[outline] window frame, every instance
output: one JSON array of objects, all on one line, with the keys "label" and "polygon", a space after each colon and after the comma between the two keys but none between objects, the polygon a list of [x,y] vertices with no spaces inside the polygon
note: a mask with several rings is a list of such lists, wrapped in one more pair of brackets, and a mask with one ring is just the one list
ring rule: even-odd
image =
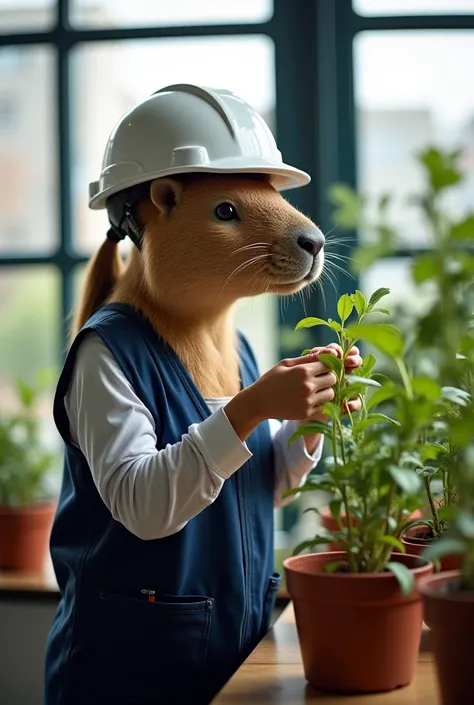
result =
[{"label": "window frame", "polygon": [[[56,22],[49,30],[0,34],[0,47],[44,45],[52,46],[56,53],[55,78],[58,169],[57,217],[59,226],[59,244],[52,253],[1,253],[0,267],[45,265],[56,267],[61,281],[60,357],[64,356],[69,332],[68,327],[74,296],[74,278],[77,268],[88,261],[89,256],[74,249],[71,182],[70,85],[70,52],[78,43],[146,39],[250,35],[261,34],[269,37],[275,45],[276,132],[278,144],[286,160],[311,173],[313,182],[305,188],[289,192],[287,198],[316,221],[326,233],[331,227],[331,208],[326,196],[329,185],[340,180],[356,186],[356,147],[353,72],[353,40],[359,32],[366,31],[474,29],[474,15],[360,16],[353,9],[350,0],[274,0],[274,15],[266,22],[254,23],[104,28],[79,28],[71,26],[69,19],[70,0],[56,0]],[[334,315],[337,297],[332,286],[325,286],[325,309],[320,290],[313,291],[305,309]],[[303,310],[302,302],[292,300],[286,310],[279,312],[280,342],[285,328],[292,330]],[[337,272],[335,279],[338,294],[353,290],[357,283],[350,276]],[[299,349],[285,347],[280,343],[280,356],[300,353]],[[411,257],[416,250],[399,250],[396,257]],[[349,235],[353,246],[357,244],[357,233]],[[339,254],[348,254],[344,251],[332,250]]]}]

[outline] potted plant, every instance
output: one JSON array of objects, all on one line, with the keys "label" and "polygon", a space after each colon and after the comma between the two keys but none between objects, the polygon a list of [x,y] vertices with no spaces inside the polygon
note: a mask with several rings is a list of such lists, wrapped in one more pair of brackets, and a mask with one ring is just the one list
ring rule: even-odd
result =
[{"label": "potted plant", "polygon": [[[331,450],[326,472],[286,495],[324,490],[333,496],[329,509],[339,528],[334,532],[321,531],[318,535],[296,547],[294,555],[284,561],[287,588],[293,602],[306,679],[317,689],[348,692],[380,692],[406,685],[413,679],[422,630],[422,605],[417,585],[420,578],[432,573],[432,564],[416,556],[407,555],[399,537],[408,517],[419,505],[422,482],[415,469],[420,460],[420,436],[432,420],[435,409],[431,379],[410,376],[404,361],[404,338],[398,329],[386,323],[370,323],[370,316],[389,313],[376,305],[389,290],[381,288],[368,300],[360,291],[341,297],[338,303],[339,321],[308,318],[299,322],[298,327],[325,325],[335,332],[342,350],[342,360],[329,354],[320,357],[337,376],[334,400],[323,408],[327,421],[302,424],[291,441],[306,433],[323,433]],[[351,347],[362,339],[390,358],[399,372],[391,378],[379,377],[375,371],[376,358],[368,354],[358,375],[346,375],[344,361]],[[344,549],[338,552],[300,553],[326,543],[336,543]],[[363,400],[360,412],[343,414],[347,400],[358,395]],[[391,416],[380,412],[380,406],[389,400],[392,405]],[[340,519],[343,511],[347,521]]]},{"label": "potted plant", "polygon": [[17,381],[16,388],[19,403],[19,412],[0,417],[0,569],[30,572],[42,570],[44,566],[50,531],[55,509],[51,484],[52,474],[57,467],[58,456],[45,447],[42,439],[38,411],[39,396],[43,385],[39,379],[37,385],[33,386],[23,381]]},{"label": "potted plant", "polygon": [[[454,219],[446,205],[446,196],[463,181],[460,153],[428,148],[417,155],[425,177],[425,186],[422,193],[411,199],[425,224],[429,249],[413,257],[411,264],[412,284],[419,300],[426,291],[428,305],[420,308],[412,307],[411,315],[403,320],[410,339],[408,356],[411,369],[435,379],[439,387],[433,386],[434,394],[438,396],[438,411],[430,428],[425,429],[424,448],[418,470],[423,480],[426,512],[423,518],[415,517],[406,527],[401,538],[409,553],[422,553],[427,546],[441,538],[448,531],[450,510],[457,503],[458,493],[454,478],[459,459],[457,449],[451,440],[449,419],[457,417],[469,399],[470,387],[466,358],[462,350],[462,337],[470,323],[472,308],[472,294],[473,261],[467,246],[474,238],[474,217],[469,214]],[[364,229],[369,236],[370,243],[359,248],[355,255],[359,272],[368,268],[382,256],[395,252],[401,240],[396,230],[389,222],[390,196],[382,196],[372,218],[365,199],[346,185],[335,185],[330,195],[336,207],[335,217],[344,227]],[[443,555],[441,569],[450,569],[459,566],[459,557]]]},{"label": "potted plant", "polygon": [[[431,631],[431,646],[434,652],[441,695],[442,705],[462,705],[473,701],[472,668],[472,655],[469,647],[474,641],[474,444],[472,438],[472,430],[474,426],[474,402],[470,402],[455,419],[451,427],[452,438],[456,442],[459,461],[454,472],[458,493],[457,501],[449,510],[449,530],[443,537],[428,548],[425,554],[437,560],[454,555],[460,556],[460,570],[442,572],[419,583],[423,598],[426,622]],[[474,339],[471,348],[471,359],[474,348]]]}]

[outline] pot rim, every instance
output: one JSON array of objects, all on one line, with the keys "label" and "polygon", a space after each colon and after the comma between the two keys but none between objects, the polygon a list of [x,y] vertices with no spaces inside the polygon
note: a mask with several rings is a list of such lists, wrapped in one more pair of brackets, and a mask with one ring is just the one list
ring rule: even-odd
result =
[{"label": "pot rim", "polygon": [[47,514],[55,510],[57,503],[57,498],[48,499],[42,500],[36,503],[24,505],[16,505],[0,504],[0,516],[14,515],[31,513],[32,514]]},{"label": "pot rim", "polygon": [[459,583],[459,579],[461,575],[461,570],[451,570],[426,576],[420,580],[418,586],[420,591],[424,597],[441,601],[442,602],[460,602],[465,603],[474,602],[474,592],[462,593],[444,593],[440,591],[441,586],[447,584],[453,585]]},{"label": "pot rim", "polygon": [[[357,581],[370,579],[389,580],[394,580],[394,575],[390,572],[366,573],[325,573],[321,572],[316,574],[314,572],[303,569],[294,565],[297,561],[311,559],[315,556],[322,556],[321,560],[326,560],[327,563],[334,561],[345,559],[346,555],[345,551],[331,551],[322,553],[311,553],[287,557],[282,564],[285,570],[302,575],[313,576],[317,575],[318,579],[331,580],[340,580],[340,579]],[[423,564],[408,569],[416,575],[425,571],[428,566],[432,566],[432,562],[428,561],[421,556],[410,554],[394,554],[393,558],[395,561],[401,556],[408,557],[419,563]]]}]

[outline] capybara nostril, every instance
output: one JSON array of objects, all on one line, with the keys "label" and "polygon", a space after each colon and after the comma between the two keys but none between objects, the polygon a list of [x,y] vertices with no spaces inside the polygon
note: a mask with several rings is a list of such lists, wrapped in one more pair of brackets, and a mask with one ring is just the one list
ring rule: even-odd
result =
[{"label": "capybara nostril", "polygon": [[304,251],[308,252],[311,256],[315,257],[322,249],[324,247],[325,241],[324,235],[318,230],[308,231],[302,233],[297,234],[297,243]]}]

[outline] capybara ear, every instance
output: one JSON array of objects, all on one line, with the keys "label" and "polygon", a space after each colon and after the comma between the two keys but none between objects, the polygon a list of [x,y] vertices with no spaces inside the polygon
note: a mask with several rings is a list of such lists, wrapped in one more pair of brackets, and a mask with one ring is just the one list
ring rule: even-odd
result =
[{"label": "capybara ear", "polygon": [[176,180],[165,178],[160,178],[153,181],[150,186],[150,198],[152,202],[159,211],[167,216],[170,212],[175,208],[179,202],[182,190],[182,185]]}]

